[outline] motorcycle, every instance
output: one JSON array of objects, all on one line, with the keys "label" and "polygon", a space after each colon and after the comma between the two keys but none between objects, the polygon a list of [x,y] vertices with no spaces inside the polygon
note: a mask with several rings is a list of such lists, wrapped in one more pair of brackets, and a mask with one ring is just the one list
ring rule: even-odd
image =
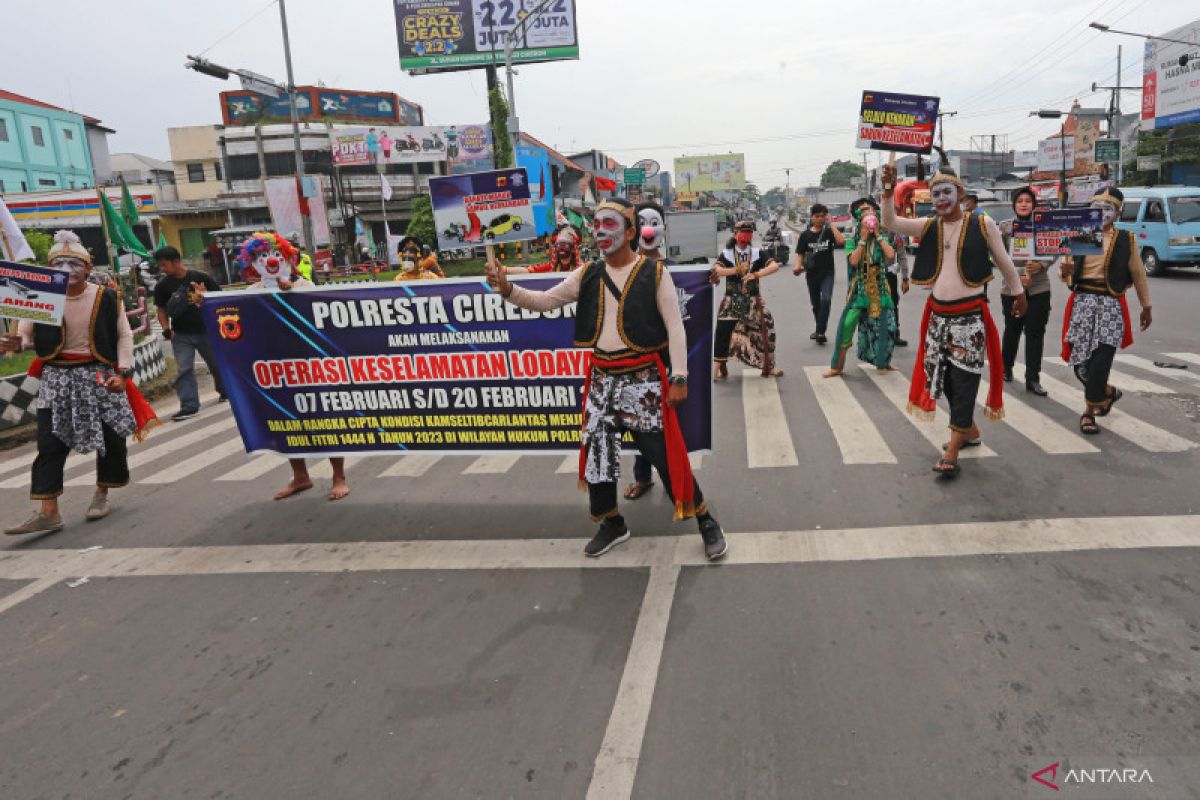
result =
[{"label": "motorcycle", "polygon": [[420,152],[422,148],[421,143],[416,140],[411,133],[408,133],[405,140],[396,139],[394,143],[394,149],[398,152],[407,151]]},{"label": "motorcycle", "polygon": [[446,147],[445,143],[438,134],[435,133],[429,138],[423,140],[421,146],[421,151],[445,151]]}]

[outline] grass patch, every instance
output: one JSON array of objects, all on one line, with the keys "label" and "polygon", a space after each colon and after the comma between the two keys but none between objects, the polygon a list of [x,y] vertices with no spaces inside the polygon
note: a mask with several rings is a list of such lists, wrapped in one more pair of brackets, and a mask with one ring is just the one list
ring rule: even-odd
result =
[{"label": "grass patch", "polygon": [[9,356],[0,357],[0,377],[5,377],[15,375],[22,375],[27,372],[30,364],[37,355],[31,350]]}]

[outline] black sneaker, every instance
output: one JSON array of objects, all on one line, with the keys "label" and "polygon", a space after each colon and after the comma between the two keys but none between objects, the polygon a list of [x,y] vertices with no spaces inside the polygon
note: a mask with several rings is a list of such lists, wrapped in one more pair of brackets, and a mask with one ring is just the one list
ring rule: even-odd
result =
[{"label": "black sneaker", "polygon": [[819,345],[823,345],[827,343],[827,338],[825,334],[819,334],[816,336],[816,340]]},{"label": "black sneaker", "polygon": [[198,410],[181,410],[171,417],[172,422],[179,422],[194,417],[198,414]]},{"label": "black sneaker", "polygon": [[813,332],[810,336],[810,340],[816,340],[820,335],[819,333],[815,332]]},{"label": "black sneaker", "polygon": [[908,341],[902,338],[897,338],[894,344],[898,347],[905,347],[909,346]]},{"label": "black sneaker", "polygon": [[617,525],[610,525],[607,521],[601,524],[596,534],[586,546],[584,552],[587,557],[595,558],[605,554],[616,546],[628,540],[631,535],[627,526],[623,524]]},{"label": "black sneaker", "polygon": [[728,550],[728,545],[718,522],[710,515],[699,522],[700,533],[704,542],[706,558],[710,561],[715,561],[725,556]]},{"label": "black sneaker", "polygon": [[1009,368],[1005,368],[1003,378],[1004,382],[1009,383],[1013,382],[1014,378],[1013,371]]}]

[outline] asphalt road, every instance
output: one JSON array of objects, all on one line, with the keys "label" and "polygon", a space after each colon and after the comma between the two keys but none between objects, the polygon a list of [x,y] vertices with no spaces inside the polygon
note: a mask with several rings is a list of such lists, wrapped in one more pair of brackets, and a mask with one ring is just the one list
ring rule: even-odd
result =
[{"label": "asphalt road", "polygon": [[[201,418],[170,426],[133,448],[135,486],[117,493],[111,518],[86,525],[88,463],[68,468],[67,530],[40,541],[0,541],[0,797],[388,797],[703,798],[1052,797],[1033,772],[1082,797],[1200,797],[1200,599],[1196,596],[1200,517],[1196,512],[1200,433],[1200,273],[1152,279],[1156,322],[1118,367],[1127,397],[1094,440],[1075,433],[1082,392],[1060,361],[1047,357],[1048,399],[1013,390],[1007,423],[982,423],[989,454],[970,458],[956,484],[938,483],[929,471],[946,429],[916,425],[895,405],[914,358],[921,292],[901,301],[902,330],[914,346],[898,352],[899,384],[853,366],[835,388],[817,376],[831,353],[807,339],[813,325],[803,281],[783,271],[765,284],[778,329],[780,381],[738,376],[715,391],[716,446],[696,472],[731,538],[729,562],[705,566],[692,524],[672,525],[660,489],[626,508],[635,540],[596,562],[579,553],[592,528],[573,476],[558,471],[563,459],[364,459],[350,465],[351,496],[335,505],[317,490],[279,504],[269,498],[287,479],[286,466],[240,452],[227,408],[209,404]],[[6,521],[26,512],[28,450],[0,454],[0,501]],[[1071,769],[1146,769],[1155,783],[1081,784]],[[1055,285],[1053,329],[1067,293]],[[1189,370],[1157,369],[1161,360],[1190,364]],[[835,316],[846,286],[840,264]]]}]

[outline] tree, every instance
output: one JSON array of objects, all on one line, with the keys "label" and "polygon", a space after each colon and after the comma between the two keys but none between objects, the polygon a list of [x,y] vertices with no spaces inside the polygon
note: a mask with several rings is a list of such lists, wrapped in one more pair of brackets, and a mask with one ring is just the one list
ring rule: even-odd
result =
[{"label": "tree", "polygon": [[35,263],[45,265],[47,262],[49,250],[53,243],[53,238],[50,234],[35,230],[29,230],[24,233],[26,241],[34,252],[35,257],[34,259]]},{"label": "tree", "polygon": [[784,206],[786,202],[786,195],[784,187],[773,187],[763,195],[763,202],[768,209],[772,210]]},{"label": "tree", "polygon": [[850,186],[852,178],[863,176],[866,172],[863,166],[848,160],[836,160],[827,167],[821,178],[820,182],[821,188]]},{"label": "tree", "polygon": [[515,166],[515,161],[511,137],[507,125],[509,111],[507,103],[498,86],[489,92],[489,105],[491,117],[495,163],[495,169],[503,169]]},{"label": "tree", "polygon": [[430,196],[425,193],[414,196],[411,202],[411,209],[412,215],[406,231],[406,235],[413,237],[423,244],[435,249],[437,248],[437,235]]}]

